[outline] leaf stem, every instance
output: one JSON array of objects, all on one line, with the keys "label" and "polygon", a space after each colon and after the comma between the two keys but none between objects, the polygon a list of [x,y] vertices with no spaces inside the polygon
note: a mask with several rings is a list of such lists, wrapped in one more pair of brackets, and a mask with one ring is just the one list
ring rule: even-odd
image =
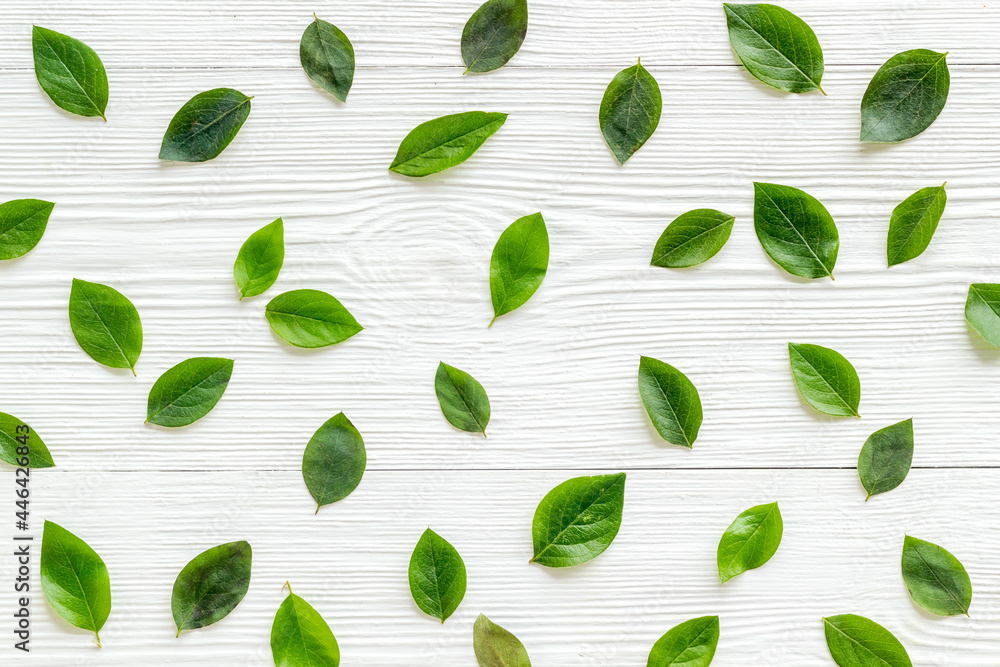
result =
[{"label": "leaf stem", "polygon": [[98,647],[98,648],[102,648],[102,644],[100,639],[99,632],[95,630],[96,643]]}]

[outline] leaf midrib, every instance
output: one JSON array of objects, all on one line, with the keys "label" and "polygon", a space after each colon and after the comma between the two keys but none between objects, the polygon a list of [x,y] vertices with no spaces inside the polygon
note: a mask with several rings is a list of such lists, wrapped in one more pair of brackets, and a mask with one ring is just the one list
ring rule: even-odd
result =
[{"label": "leaf midrib", "polygon": [[715,231],[719,228],[735,221],[735,217],[729,215],[726,219],[705,229],[678,245],[674,248],[654,258],[654,261],[661,261],[669,256],[673,255],[689,244],[691,244],[705,235]]},{"label": "leaf midrib", "polygon": [[674,421],[680,428],[681,434],[685,442],[685,446],[691,447],[691,442],[688,437],[685,426],[680,420],[673,405],[660,383],[659,378],[647,364],[647,370],[649,370],[652,378],[664,401],[669,409]]},{"label": "leaf midrib", "polygon": [[506,119],[503,118],[497,118],[485,123],[462,134],[435,145],[421,152],[410,156],[399,162],[395,162],[389,167],[391,169],[410,164],[416,160],[425,156],[435,150],[445,147],[451,147],[451,144],[477,132],[481,131],[488,127]]},{"label": "leaf midrib", "polygon": [[[106,120],[104,112],[100,110],[96,102],[90,95],[56,51],[47,38],[42,29],[35,31],[45,43],[45,45],[51,52],[56,59],[83,94],[100,116]],[[70,39],[75,39],[68,36],[65,36]]]},{"label": "leaf midrib", "polygon": [[921,545],[918,544],[911,547],[917,557],[931,574],[941,589],[945,591],[952,600],[964,613],[968,614],[968,608],[959,600],[945,583],[938,575],[936,570],[924,557],[920,550]]},{"label": "leaf midrib", "polygon": [[793,62],[773,44],[740,16],[731,10],[727,3],[725,7],[727,12],[738,20],[766,43],[772,50],[783,58],[787,62],[807,80],[814,85],[817,89],[822,90],[820,83],[816,81],[802,70],[797,64]]},{"label": "leaf midrib", "polygon": [[243,106],[251,101],[252,97],[244,96],[244,99],[223,112],[210,122],[201,126],[196,120],[188,134],[184,139],[176,142],[175,146],[184,146],[195,139],[201,136],[201,134],[209,129]]},{"label": "leaf midrib", "polygon": [[769,518],[772,512],[778,508],[773,504],[769,506],[767,511],[758,523],[755,529],[743,541],[737,551],[730,560],[726,568],[727,572],[749,543],[762,529],[764,524]]},{"label": "leaf midrib", "polygon": [[68,568],[72,573],[78,585],[81,592],[81,597],[87,609],[90,618],[91,628],[95,633],[98,632],[97,623],[94,617],[93,608],[87,595],[87,591],[80,578],[74,563],[69,553],[66,549],[62,539],[61,538],[56,540],[56,546],[62,553],[68,564]]},{"label": "leaf midrib", "polygon": [[86,303],[94,314],[108,336],[113,342],[122,358],[129,367],[134,369],[134,365],[130,361],[123,348],[106,323],[100,313],[96,308],[91,300],[89,294],[83,288],[81,293]]},{"label": "leaf midrib", "polygon": [[608,493],[613,487],[619,483],[622,477],[618,477],[614,482],[602,489],[589,504],[574,516],[572,520],[553,537],[546,546],[533,557],[531,560],[537,562],[547,550],[556,545],[559,539],[571,528],[577,526],[576,521]]},{"label": "leaf midrib", "polygon": [[757,190],[762,193],[780,214],[781,216],[788,224],[802,243],[809,251],[813,257],[826,272],[826,275],[832,277],[832,269],[828,268],[824,262],[819,257],[815,251],[784,211],[765,189],[761,189]]},{"label": "leaf midrib", "polygon": [[836,388],[835,389],[821,372],[796,347],[795,350],[796,354],[809,366],[829,389],[839,398],[846,408],[850,410],[855,416],[858,416],[858,410],[852,407]]},{"label": "leaf midrib", "polygon": [[896,259],[901,255],[918,228],[922,227],[923,223],[929,216],[932,210],[936,205],[938,197],[940,193],[940,189],[936,188],[937,192],[932,196],[929,204],[924,207],[918,219],[905,234],[905,238],[900,242],[896,252],[890,259],[891,262]]},{"label": "leaf midrib", "polygon": [[911,95],[913,91],[918,87],[929,74],[937,68],[941,61],[945,59],[948,54],[946,52],[940,56],[937,60],[930,65],[927,70],[913,85],[905,94],[899,96],[896,101],[876,123],[870,130],[861,137],[861,140],[864,141],[878,128],[885,119],[889,117],[902,102]]},{"label": "leaf midrib", "polygon": [[217,368],[174,398],[162,408],[148,417],[146,421],[150,421],[164,411],[176,405],[178,401],[193,391],[199,388],[207,381],[216,376],[219,372],[223,371],[226,366],[224,365]]}]

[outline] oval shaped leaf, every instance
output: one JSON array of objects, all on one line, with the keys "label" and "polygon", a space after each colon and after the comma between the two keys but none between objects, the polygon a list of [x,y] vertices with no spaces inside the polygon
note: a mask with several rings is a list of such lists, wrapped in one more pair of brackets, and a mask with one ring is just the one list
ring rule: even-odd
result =
[{"label": "oval shaped leaf", "polygon": [[473,645],[479,667],[531,667],[529,657],[525,648],[518,638],[506,629],[494,623],[484,615],[480,614],[475,621],[473,629]]},{"label": "oval shaped leaf", "polygon": [[158,157],[163,160],[190,162],[203,162],[217,157],[233,140],[251,111],[251,98],[231,88],[218,88],[195,95],[174,115],[163,138]]},{"label": "oval shaped leaf", "polygon": [[473,111],[439,117],[416,126],[403,140],[389,170],[406,176],[419,177],[430,175],[460,164],[470,158],[486,140],[502,127],[508,114]]},{"label": "oval shaped leaf", "polygon": [[826,639],[831,655],[839,667],[913,667],[903,646],[890,632],[880,625],[864,617],[851,614],[823,618]]},{"label": "oval shaped leaf", "polygon": [[457,550],[443,538],[429,528],[421,536],[411,556],[408,572],[409,584],[412,596],[418,607],[425,613],[444,622],[458,607],[466,592],[466,569],[463,561]]},{"label": "oval shaped leaf", "polygon": [[814,197],[794,187],[754,182],[755,195],[754,214],[755,231],[762,246],[770,258],[782,268],[793,275],[810,279],[831,277],[839,251],[839,234],[833,219],[825,207]]},{"label": "oval shaped leaf", "polygon": [[40,561],[40,572],[42,589],[49,604],[62,618],[76,627],[94,632],[97,644],[101,645],[99,633],[108,618],[111,607],[110,579],[106,565],[98,554],[80,538],[53,522],[45,521],[44,525]]},{"label": "oval shaped leaf", "polygon": [[241,602],[248,590],[251,575],[252,549],[247,541],[236,541],[211,548],[203,552],[190,561],[181,571],[174,582],[171,601],[171,609],[178,637],[182,631],[209,626],[223,619]]},{"label": "oval shaped leaf", "polygon": [[37,26],[32,27],[32,44],[36,77],[41,87],[57,106],[73,114],[89,117],[98,116],[106,120],[105,113],[109,96],[107,75],[101,60],[95,51],[81,41],[60,33]]},{"label": "oval shaped leaf", "polygon": [[283,293],[273,298],[266,306],[265,315],[273,331],[283,339],[292,345],[304,348],[319,348],[339,343],[359,333],[363,328],[343,305],[334,297],[324,292],[310,289],[301,289]]},{"label": "oval shaped leaf", "polygon": [[9,260],[23,256],[38,244],[44,234],[54,203],[35,199],[19,199],[0,204],[0,260]]},{"label": "oval shaped leaf", "polygon": [[820,84],[824,71],[824,64],[822,50],[814,32],[802,19],[787,10],[771,4],[724,4],[730,41],[734,51],[748,72],[763,83],[783,91],[801,93],[817,90],[823,92]]},{"label": "oval shaped leaf", "polygon": [[834,416],[848,416],[861,417],[858,411],[860,399],[860,380],[854,368],[847,359],[834,350],[816,345],[788,343],[792,373],[799,393],[808,404],[822,413]]},{"label": "oval shaped leaf", "polygon": [[490,406],[488,397],[482,385],[468,373],[440,362],[435,377],[435,390],[442,412],[449,423],[461,430],[469,432],[481,432],[485,436],[485,430],[490,418]]},{"label": "oval shaped leaf", "polygon": [[507,227],[498,240],[492,253],[490,269],[490,285],[494,316],[489,326],[500,316],[514,310],[524,304],[540,286],[546,274],[549,257],[549,242],[547,230],[541,212],[520,218]]},{"label": "oval shaped leaf", "polygon": [[720,634],[719,616],[706,616],[686,621],[676,626],[663,635],[654,645],[647,660],[647,667],[709,667],[716,652]]},{"label": "oval shaped leaf", "polygon": [[555,487],[542,499],[535,511],[532,527],[534,556],[531,561],[547,567],[568,567],[587,562],[604,552],[611,544],[620,528],[624,503],[625,472],[607,475],[576,477]]},{"label": "oval shaped leaf", "polygon": [[717,254],[729,240],[735,219],[733,216],[711,209],[697,209],[682,214],[670,223],[659,238],[655,246],[650,265],[669,268],[684,268],[703,263]]},{"label": "oval shaped leaf", "polygon": [[0,412],[0,460],[11,465],[26,468],[47,468],[55,466],[50,453],[40,436],[23,421],[9,414]]},{"label": "oval shaped leaf", "polygon": [[699,394],[693,383],[680,371],[666,363],[643,355],[640,359],[638,378],[639,392],[644,408],[661,438],[672,444],[692,448],[703,419],[702,407]]},{"label": "oval shaped leaf", "polygon": [[311,80],[344,103],[352,86],[355,70],[355,56],[353,47],[347,36],[335,26],[314,16],[314,21],[305,30],[300,41],[299,53],[301,65]]},{"label": "oval shaped leaf", "polygon": [[783,532],[783,523],[777,502],[755,506],[741,513],[725,531],[718,546],[717,561],[720,580],[723,583],[748,570],[759,568],[770,560],[779,547]]},{"label": "oval shaped leaf", "polygon": [[603,136],[616,159],[622,166],[650,138],[658,126],[662,109],[662,101],[659,86],[650,73],[639,62],[634,66],[624,69],[615,76],[606,89],[600,108],[599,119]]},{"label": "oval shaped leaf", "polygon": [[526,35],[528,24],[528,9],[526,0],[487,0],[470,18],[464,28],[461,41],[462,56],[468,72],[487,72],[498,69],[510,61],[520,48]]},{"label": "oval shaped leaf", "polygon": [[858,470],[862,484],[870,497],[892,490],[901,484],[907,475],[911,465],[914,445],[912,419],[908,419],[876,431],[866,441],[859,455]]},{"label": "oval shaped leaf", "polygon": [[154,384],[150,391],[147,408],[147,422],[169,427],[178,427],[188,425],[207,415],[220,400],[230,380],[234,364],[232,360],[219,358],[201,357],[182,361],[164,373]]},{"label": "oval shaped leaf", "polygon": [[891,216],[887,246],[887,259],[890,267],[917,257],[926,250],[935,232],[946,205],[947,199],[944,185],[937,187],[929,187],[919,190],[895,207]]},{"label": "oval shaped leaf", "polygon": [[274,284],[283,265],[284,253],[283,222],[280,217],[273,222],[253,233],[241,247],[234,266],[234,277],[241,292],[241,299],[261,294]]},{"label": "oval shaped leaf", "polygon": [[972,587],[970,578],[960,561],[941,546],[911,537],[906,535],[902,555],[902,576],[908,592],[916,604],[930,612],[941,616],[968,615],[972,597]]},{"label": "oval shaped leaf", "polygon": [[81,348],[95,361],[113,368],[129,368],[135,375],[135,365],[142,351],[143,335],[141,321],[134,305],[121,293],[106,285],[73,279],[69,304],[69,318],[73,334]]},{"label": "oval shaped leaf", "polygon": [[982,283],[970,285],[965,311],[966,319],[975,330],[993,346],[1000,347],[1000,284],[991,284]]},{"label": "oval shaped leaf", "polygon": [[317,504],[317,513],[322,506],[341,500],[351,493],[360,483],[366,467],[366,452],[362,436],[346,416],[342,413],[338,413],[322,425],[311,438],[303,453],[302,472],[306,486]]},{"label": "oval shaped leaf", "polygon": [[340,659],[339,646],[329,626],[320,614],[304,599],[292,593],[289,586],[289,594],[279,607],[272,625],[270,643],[275,667],[338,667]]},{"label": "oval shaped leaf", "polygon": [[888,60],[874,75],[862,99],[860,141],[865,142],[891,143],[903,141],[923,132],[933,123],[945,106],[950,86],[950,75],[945,59],[947,54],[923,49],[917,49],[899,53]]}]

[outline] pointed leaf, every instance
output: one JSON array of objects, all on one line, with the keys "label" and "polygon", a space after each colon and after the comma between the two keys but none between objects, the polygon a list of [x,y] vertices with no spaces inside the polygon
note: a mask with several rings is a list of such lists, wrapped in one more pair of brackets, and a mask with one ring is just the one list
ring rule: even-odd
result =
[{"label": "pointed leaf", "polygon": [[720,635],[719,616],[707,616],[689,620],[676,626],[663,635],[654,645],[647,660],[647,667],[709,667],[715,655]]},{"label": "pointed leaf", "polygon": [[616,75],[607,87],[600,107],[599,120],[603,136],[616,159],[622,166],[650,138],[658,126],[662,109],[661,93],[657,82],[640,62],[623,70]]},{"label": "pointed leaf", "polygon": [[518,638],[506,629],[494,623],[484,615],[480,614],[475,621],[473,631],[473,645],[479,667],[531,667],[529,657],[525,648]]},{"label": "pointed leaf", "polygon": [[274,284],[282,267],[284,256],[283,220],[279,218],[255,232],[244,242],[238,254],[234,267],[234,276],[241,293],[241,299],[261,294]]},{"label": "pointed leaf", "polygon": [[547,567],[568,567],[587,562],[604,552],[611,544],[620,529],[624,503],[625,472],[607,475],[573,478],[553,488],[538,505],[534,516],[532,528],[534,555],[531,561]]},{"label": "pointed leaf", "polygon": [[108,618],[111,607],[110,578],[105,564],[99,555],[80,538],[53,522],[44,521],[40,563],[41,586],[46,599],[52,608],[65,620],[76,627],[94,632],[99,647],[101,643],[99,633]]},{"label": "pointed leaf", "polygon": [[207,415],[220,400],[230,380],[234,364],[232,360],[219,358],[199,357],[182,361],[164,373],[154,384],[149,393],[146,421],[166,427],[178,427],[188,425]]},{"label": "pointed leaf", "polygon": [[1000,284],[991,284],[982,283],[970,285],[965,311],[966,319],[975,330],[993,346],[1000,347]]},{"label": "pointed leaf", "polygon": [[389,170],[406,176],[419,177],[430,175],[460,164],[470,158],[489,137],[502,127],[508,114],[473,111],[445,116],[423,123],[412,130],[401,143]]},{"label": "pointed leaf", "polygon": [[461,370],[440,362],[435,377],[435,391],[442,411],[448,422],[458,429],[469,432],[482,432],[484,436],[490,417],[490,406],[487,394],[481,384],[470,375]]},{"label": "pointed leaf", "polygon": [[32,44],[36,77],[41,87],[57,106],[73,114],[89,117],[98,116],[104,118],[109,96],[107,75],[101,60],[95,51],[81,41],[60,33],[37,26],[32,27]]},{"label": "pointed leaf", "polygon": [[461,47],[463,60],[469,72],[487,72],[498,69],[510,61],[519,49],[526,35],[528,24],[528,9],[526,0],[487,0],[470,18],[464,28],[461,41]]},{"label": "pointed leaf", "polygon": [[941,546],[911,537],[906,535],[902,555],[902,575],[908,592],[915,603],[930,612],[941,616],[968,615],[972,597],[972,587],[970,578],[960,561]]},{"label": "pointed leaf", "polygon": [[917,257],[926,250],[935,232],[946,205],[947,198],[944,185],[936,187],[929,187],[919,190],[897,206],[892,213],[888,235],[887,250],[888,265],[893,266]]},{"label": "pointed leaf", "polygon": [[265,315],[273,331],[284,340],[294,346],[306,348],[319,348],[343,342],[364,329],[343,305],[334,297],[324,292],[310,289],[301,289],[283,293],[273,298],[266,306]]},{"label": "pointed leaf", "polygon": [[541,212],[520,218],[507,227],[498,240],[492,253],[490,269],[490,285],[494,316],[493,320],[502,315],[512,311],[524,304],[540,286],[546,274],[549,258],[549,242],[547,230]]},{"label": "pointed leaf", "polygon": [[720,581],[724,583],[748,570],[759,568],[770,560],[779,547],[783,532],[783,523],[777,502],[755,506],[741,513],[725,531],[720,541],[717,552],[717,561]]},{"label": "pointed leaf", "polygon": [[444,622],[458,607],[466,592],[466,569],[463,561],[457,550],[443,538],[429,528],[421,536],[411,556],[408,573],[410,590],[415,603],[425,613]]},{"label": "pointed leaf", "polygon": [[55,466],[51,454],[38,434],[20,419],[6,413],[0,412],[0,460],[11,465],[27,468],[47,468]]},{"label": "pointed leaf", "polygon": [[876,431],[866,441],[859,455],[858,464],[859,477],[869,497],[890,491],[900,485],[908,474],[911,465],[914,445],[912,419],[908,419]]},{"label": "pointed leaf", "polygon": [[340,660],[339,646],[329,626],[320,614],[307,601],[290,592],[277,611],[272,626],[270,640],[273,660],[276,667],[338,667]]},{"label": "pointed leaf", "polygon": [[797,389],[804,400],[815,409],[827,415],[860,417],[858,410],[860,399],[860,381],[856,371],[847,359],[834,350],[816,345],[788,343],[790,364]]},{"label": "pointed leaf", "polygon": [[179,573],[173,586],[171,602],[171,609],[178,637],[182,631],[209,626],[223,619],[242,601],[248,590],[251,574],[252,552],[250,545],[245,541],[237,541],[210,548],[192,559]]},{"label": "pointed leaf", "polygon": [[230,88],[217,88],[196,95],[183,105],[170,122],[163,139],[159,155],[160,160],[191,162],[202,162],[215,158],[232,142],[250,113],[252,98]]},{"label": "pointed leaf", "polygon": [[787,92],[802,93],[822,89],[820,84],[824,71],[823,54],[815,33],[804,21],[791,12],[775,5],[765,4],[734,4],[724,3],[730,41],[734,51],[750,74],[767,85]]},{"label": "pointed leaf", "polygon": [[359,485],[366,467],[366,452],[362,436],[346,416],[342,413],[338,413],[322,425],[311,438],[303,454],[302,471],[306,486],[319,507],[336,502],[346,497]]},{"label": "pointed leaf", "polygon": [[861,105],[861,141],[886,143],[903,141],[921,133],[931,125],[945,106],[950,86],[950,75],[945,59],[947,54],[923,49],[917,49],[899,53],[888,60],[874,75],[863,97]]},{"label": "pointed leaf", "polygon": [[754,182],[755,195],[754,216],[755,231],[762,246],[772,260],[791,274],[808,279],[831,277],[839,251],[839,234],[833,219],[825,207],[814,197],[794,187]]},{"label": "pointed leaf", "polygon": [[693,266],[704,262],[715,256],[729,240],[735,219],[730,215],[711,209],[696,209],[680,215],[669,224],[656,243],[650,265],[671,268],[681,268]]},{"label": "pointed leaf", "polygon": [[913,667],[903,646],[890,632],[880,625],[866,618],[851,614],[823,618],[825,635],[831,655],[839,667]]},{"label": "pointed leaf", "polygon": [[703,417],[700,397],[693,383],[680,371],[666,363],[643,355],[640,359],[638,378],[639,392],[644,408],[661,438],[672,444],[691,448],[697,436]]},{"label": "pointed leaf", "polygon": [[9,260],[23,256],[38,244],[44,234],[54,203],[35,199],[19,199],[0,204],[0,260]]},{"label": "pointed leaf", "polygon": [[123,295],[109,286],[73,279],[69,304],[69,318],[73,334],[81,348],[95,361],[113,368],[129,368],[135,373],[134,368],[142,349],[143,335],[141,322],[135,306]]},{"label": "pointed leaf", "polygon": [[314,17],[314,21],[305,30],[300,41],[299,53],[301,65],[311,80],[344,103],[352,86],[355,70],[355,56],[353,47],[347,36],[334,25]]}]

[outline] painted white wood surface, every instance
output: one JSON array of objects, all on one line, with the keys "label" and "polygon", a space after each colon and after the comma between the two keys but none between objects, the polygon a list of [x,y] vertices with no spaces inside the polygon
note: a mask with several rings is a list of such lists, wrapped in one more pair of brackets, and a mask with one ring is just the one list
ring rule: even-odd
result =
[{"label": "painted white wood surface", "polygon": [[[522,637],[536,665],[641,665],[652,642],[670,626],[692,616],[718,612],[724,621],[717,665],[830,665],[818,618],[848,611],[866,614],[898,633],[917,665],[995,666],[1000,652],[1000,538],[997,523],[1000,356],[968,330],[962,311],[969,282],[1000,282],[994,196],[1000,155],[995,139],[1000,120],[999,8],[984,2],[785,2],[814,27],[826,51],[828,96],[788,96],[767,90],[734,64],[719,2],[533,1],[530,35],[510,67],[484,76],[462,76],[457,36],[476,3],[362,1],[343,7],[287,2],[8,2],[0,29],[0,198],[46,198],[58,202],[43,241],[27,257],[0,264],[0,410],[23,417],[43,435],[61,467],[35,476],[35,521],[50,517],[91,542],[111,566],[116,603],[100,653],[36,600],[36,652],[23,662],[42,665],[270,664],[266,636],[286,578],[324,613],[341,642],[345,665],[471,665],[471,622],[481,610]],[[545,491],[571,475],[629,469],[625,525],[611,550],[591,564],[564,573],[527,566],[532,511]],[[949,104],[931,130],[904,145],[864,148],[857,142],[859,98],[879,63],[902,49],[950,50],[952,89]],[[753,180],[795,184],[823,200],[838,223],[843,242],[834,282],[793,280],[768,261],[753,234]],[[173,640],[168,591],[180,566],[205,547],[242,536],[255,546],[255,576],[248,599],[223,624]],[[112,284],[137,303],[147,335],[137,377],[100,367],[75,346],[64,314],[72,277]],[[96,48],[110,71],[109,123],[72,117],[55,108],[38,88],[31,68],[30,23],[70,33]],[[385,171],[402,136],[422,120],[470,108],[510,112],[508,124],[467,164],[418,182]],[[155,158],[166,122],[190,95],[223,84],[255,96],[248,124],[221,158],[202,165],[164,165]],[[553,255],[546,282],[529,303],[489,328],[488,255],[508,222],[539,209],[549,224]],[[297,469],[306,440],[323,421],[342,409],[366,436],[370,470],[355,495],[315,517]],[[622,169],[600,138],[596,113],[607,81],[640,55],[664,91],[664,114],[657,135]],[[143,425],[147,389],[171,364],[197,354],[235,358],[234,380],[215,411],[191,427],[171,431]],[[932,619],[909,603],[898,572],[903,532],[944,544],[965,562],[975,585],[972,619]],[[687,372],[701,390],[707,418],[693,452],[662,445],[642,413],[634,383],[639,354],[662,358]],[[261,314],[268,297],[299,286],[326,289],[346,304],[367,330],[341,346],[308,353],[274,338]],[[787,373],[787,341],[815,342],[836,348],[854,362],[862,378],[862,420],[827,419],[807,410]],[[470,590],[459,612],[442,627],[415,610],[404,582],[409,551],[427,524],[457,544],[470,568]],[[721,588],[714,577],[714,550],[721,532],[742,508],[777,498],[788,528],[774,562]],[[706,205],[737,216],[733,239],[714,260],[694,270],[668,271],[647,266],[655,239],[674,215]],[[313,11],[341,26],[354,40],[360,68],[346,106],[316,89],[297,66],[297,40]],[[852,466],[868,433],[912,415],[917,439],[913,474],[901,488],[866,505]],[[910,263],[885,269],[885,235],[892,206],[920,187],[948,181],[949,207],[928,252]],[[245,236],[279,215],[286,221],[287,261],[277,285],[263,297],[238,302],[230,267]],[[441,417],[432,389],[439,359],[474,373],[490,393],[494,413],[488,440],[454,431]],[[0,557],[0,583],[10,579],[11,559]]]}]

